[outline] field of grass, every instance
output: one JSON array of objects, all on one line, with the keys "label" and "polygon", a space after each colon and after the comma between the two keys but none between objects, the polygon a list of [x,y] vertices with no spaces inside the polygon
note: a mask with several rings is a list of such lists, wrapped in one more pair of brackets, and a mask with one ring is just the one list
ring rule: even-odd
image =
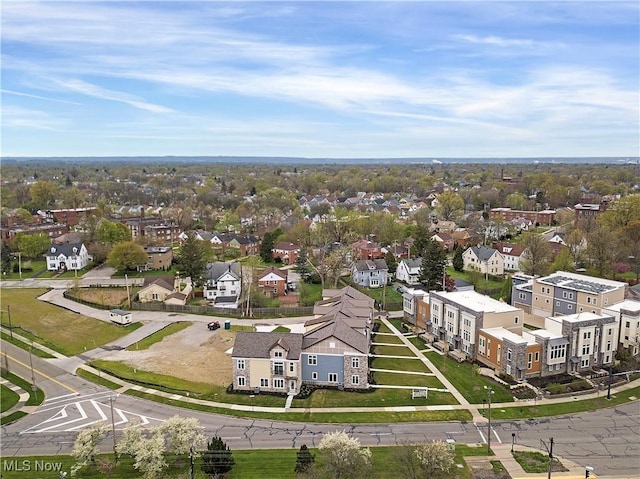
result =
[{"label": "field of grass", "polygon": [[[235,466],[224,478],[228,479],[293,479],[297,476],[294,471],[298,447],[287,449],[266,449],[232,450]],[[75,477],[82,479],[97,479],[101,478],[126,479],[138,478],[142,475],[133,468],[133,459],[127,456],[122,456],[117,465],[107,473],[108,465],[113,463],[113,456],[109,454],[98,455],[97,463],[106,465],[103,470],[93,467],[86,467],[79,471]],[[399,447],[371,447],[373,469],[371,479],[386,479],[397,476],[397,466],[400,459],[397,453]],[[58,455],[56,456],[26,456],[17,458],[18,464],[30,464],[34,473],[37,465],[49,464],[62,471],[68,472],[75,461],[70,455]],[[486,448],[460,445],[456,447],[456,463],[464,465],[463,469],[457,467],[449,477],[453,479],[470,479],[470,472],[464,463],[463,457],[479,455],[486,455]],[[172,456],[165,456],[170,467],[163,472],[163,478],[186,478],[189,473],[189,461],[187,456]],[[9,470],[9,467],[3,467],[3,479],[21,479],[25,477],[25,471]],[[194,469],[194,479],[204,479],[208,477],[200,470],[200,459],[196,458]],[[56,479],[60,477],[58,470],[49,472],[39,472],[38,477],[45,479]],[[309,448],[318,466],[323,465],[323,457],[316,448]],[[11,464],[11,460],[7,458],[6,463]]]},{"label": "field of grass", "polygon": [[146,350],[154,344],[162,341],[166,337],[185,329],[193,324],[192,322],[176,322],[170,324],[164,328],[129,346],[126,349],[130,351],[137,350]]},{"label": "field of grass", "polygon": [[487,392],[483,386],[491,387],[494,391],[491,401],[495,403],[504,402],[512,402],[513,398],[508,390],[501,385],[475,372],[473,366],[468,363],[460,363],[434,352],[424,353],[430,361],[443,373],[456,389],[472,404],[480,404],[487,399]]},{"label": "field of grass", "polygon": [[20,276],[20,272],[13,272],[13,270],[6,274],[2,275],[2,280],[15,280],[31,278],[41,272],[46,270],[46,261],[34,260],[26,260],[22,259],[22,273]]},{"label": "field of grass", "polygon": [[374,358],[371,364],[371,368],[378,369],[423,372],[431,372],[427,366],[423,362],[418,359],[405,358]]},{"label": "field of grass", "polygon": [[19,395],[4,385],[0,385],[0,412],[4,412],[8,410],[16,404],[19,400]]},{"label": "field of grass", "polygon": [[35,406],[39,405],[43,402],[45,397],[44,393],[41,389],[36,387],[35,392],[31,383],[24,379],[10,372],[3,369],[2,372],[1,377],[5,379],[11,383],[20,387],[25,391],[29,393],[29,398],[24,405],[29,406]]},{"label": "field of grass", "polygon": [[377,343],[396,344],[403,345],[402,341],[399,337],[395,335],[379,334],[375,334],[372,338],[372,342]]},{"label": "field of grass", "polygon": [[[526,451],[514,451],[513,456],[526,473],[546,473],[549,469],[549,456],[540,452]],[[560,472],[569,471],[555,458],[552,460],[551,471]]]},{"label": "field of grass", "polygon": [[[15,332],[68,356],[72,356],[110,342],[131,332],[131,328],[123,328],[117,325],[87,317],[35,299],[47,291],[43,289],[9,289],[1,288],[0,293],[0,301],[4,306],[11,305],[11,322]],[[7,319],[3,313],[2,318],[2,326],[8,326]]]},{"label": "field of grass", "polygon": [[376,355],[401,356],[410,356],[415,357],[414,353],[407,347],[403,345],[395,346],[379,345],[375,345],[372,352]]},{"label": "field of grass", "polygon": [[78,376],[83,378],[94,383],[99,384],[113,390],[119,389],[121,386],[107,379],[93,373],[82,368],[77,368],[76,373]]},{"label": "field of grass", "polygon": [[14,337],[12,339],[11,335],[3,332],[1,332],[0,337],[4,340],[20,348],[28,351],[31,348],[32,350],[32,354],[42,358],[53,358],[54,356],[36,347],[30,348],[32,346]]},{"label": "field of grass", "polygon": [[387,372],[374,372],[374,378],[377,384],[386,385],[411,386],[420,387],[424,387],[444,389],[444,387],[440,381],[434,376],[428,376]]}]

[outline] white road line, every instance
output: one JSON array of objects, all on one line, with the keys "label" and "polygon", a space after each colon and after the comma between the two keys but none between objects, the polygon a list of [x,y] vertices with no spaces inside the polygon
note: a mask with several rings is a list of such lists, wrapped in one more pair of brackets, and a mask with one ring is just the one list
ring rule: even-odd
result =
[{"label": "white road line", "polygon": [[79,412],[81,417],[65,422],[56,424],[33,432],[43,432],[73,423],[77,423],[78,421],[82,421],[88,418],[88,416],[85,412],[80,403],[75,404]]},{"label": "white road line", "polygon": [[64,395],[48,398],[42,404],[54,402],[61,399],[71,397],[75,397],[79,396],[79,393],[72,393]]},{"label": "white road line", "polygon": [[[105,397],[109,397],[112,393],[97,393],[75,398],[74,402],[69,402],[67,405],[75,404],[89,400],[93,397],[97,399],[100,399]],[[37,410],[36,413],[45,412],[61,407],[65,400],[61,400],[59,404],[53,405],[48,404],[44,407]]]},{"label": "white road line", "polygon": [[495,430],[495,429],[492,428],[492,430],[495,436],[499,443],[502,443],[502,441]]},{"label": "white road line", "polygon": [[68,415],[66,411],[66,406],[50,418],[43,421],[21,432],[21,434],[26,433],[30,433],[35,429],[41,426],[42,425],[52,421],[66,418]]},{"label": "white road line", "polygon": [[486,443],[487,442],[485,437],[480,428],[477,424],[474,423],[475,426],[479,434],[482,439],[482,443]]}]

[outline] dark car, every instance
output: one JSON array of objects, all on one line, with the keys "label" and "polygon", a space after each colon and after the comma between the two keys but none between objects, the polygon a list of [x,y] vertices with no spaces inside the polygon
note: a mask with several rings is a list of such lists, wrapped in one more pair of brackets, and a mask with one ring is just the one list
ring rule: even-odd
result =
[{"label": "dark car", "polygon": [[215,330],[220,328],[220,323],[217,321],[211,321],[213,322],[209,322],[207,326],[209,330]]}]

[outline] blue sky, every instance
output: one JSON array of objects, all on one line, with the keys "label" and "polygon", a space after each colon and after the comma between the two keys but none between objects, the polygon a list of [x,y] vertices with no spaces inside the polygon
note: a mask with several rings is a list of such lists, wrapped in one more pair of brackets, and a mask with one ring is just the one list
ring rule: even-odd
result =
[{"label": "blue sky", "polygon": [[342,157],[473,157],[638,156],[640,151],[640,11],[638,2],[455,1],[369,2],[267,2],[161,1],[123,2],[3,0],[2,5],[2,156],[88,156],[195,155]]}]

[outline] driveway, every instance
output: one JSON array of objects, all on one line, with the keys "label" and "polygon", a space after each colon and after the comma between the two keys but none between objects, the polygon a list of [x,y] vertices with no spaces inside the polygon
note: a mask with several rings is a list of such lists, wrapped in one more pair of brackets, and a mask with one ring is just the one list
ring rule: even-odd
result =
[{"label": "driveway", "polygon": [[103,264],[89,271],[82,276],[83,279],[110,279],[112,275],[116,273],[116,269]]}]

